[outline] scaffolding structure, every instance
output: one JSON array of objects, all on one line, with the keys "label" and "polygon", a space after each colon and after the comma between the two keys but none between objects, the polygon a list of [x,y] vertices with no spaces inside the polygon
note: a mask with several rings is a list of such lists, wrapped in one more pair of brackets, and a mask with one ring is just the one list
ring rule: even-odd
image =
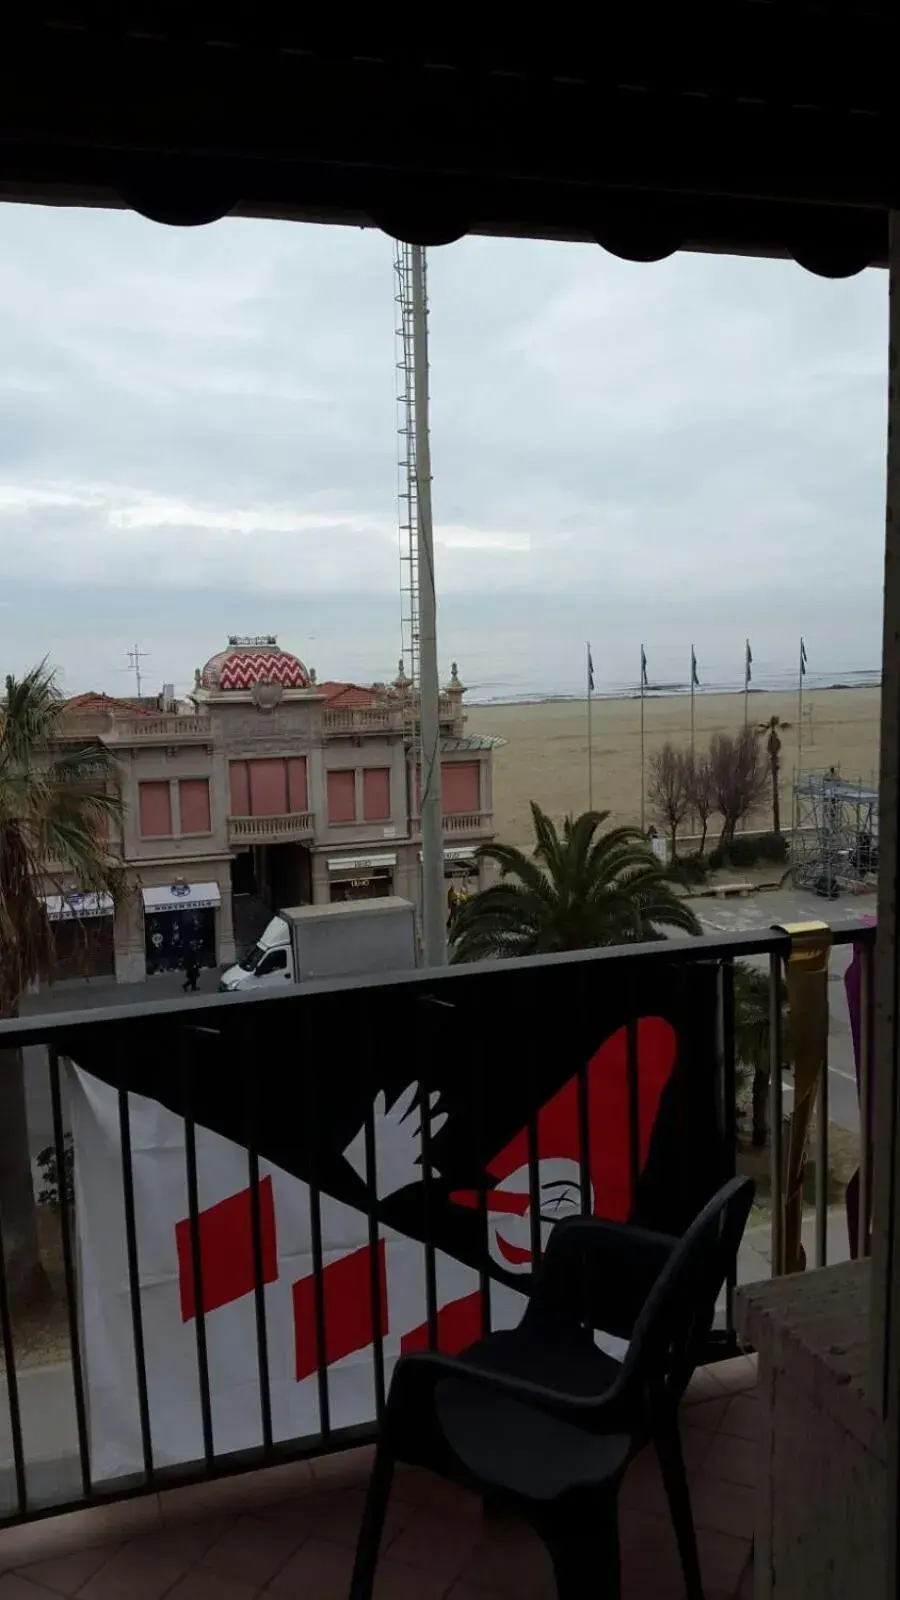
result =
[{"label": "scaffolding structure", "polygon": [[855,892],[874,887],[878,863],[878,791],[860,779],[845,778],[833,767],[826,770],[803,773],[794,783],[794,827],[792,859],[794,884],[812,890],[824,898],[835,899],[842,891]]}]

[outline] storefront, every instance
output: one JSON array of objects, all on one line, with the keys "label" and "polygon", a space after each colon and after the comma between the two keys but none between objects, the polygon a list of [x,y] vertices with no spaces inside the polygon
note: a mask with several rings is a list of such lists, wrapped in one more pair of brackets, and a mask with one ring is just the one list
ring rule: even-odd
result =
[{"label": "storefront", "polygon": [[52,928],[55,951],[54,979],[58,981],[77,978],[106,978],[115,976],[114,925],[114,903],[110,894],[74,892],[63,896],[49,896],[45,898],[46,913]]},{"label": "storefront", "polygon": [[192,950],[202,968],[216,966],[216,913],[222,902],[218,883],[190,883],[177,880],[170,885],[142,889],[144,919],[146,970],[148,975],[178,969],[183,966],[186,953]]},{"label": "storefront", "polygon": [[394,872],[396,865],[396,854],[374,854],[369,856],[360,856],[328,859],[329,897],[332,902],[369,899],[390,896],[393,892]]},{"label": "storefront", "polygon": [[460,907],[473,895],[478,892],[479,884],[478,864],[475,858],[475,848],[471,846],[445,847],[444,854],[444,875],[446,894],[448,922],[452,922]]}]

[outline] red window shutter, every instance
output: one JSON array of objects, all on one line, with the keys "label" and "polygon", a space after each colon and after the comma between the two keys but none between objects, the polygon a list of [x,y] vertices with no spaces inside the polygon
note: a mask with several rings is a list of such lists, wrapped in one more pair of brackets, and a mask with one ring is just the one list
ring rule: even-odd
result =
[{"label": "red window shutter", "polygon": [[209,781],[205,779],[181,780],[179,787],[180,823],[181,834],[204,834],[211,832],[211,815]]},{"label": "red window shutter", "polygon": [[370,822],[389,821],[391,812],[390,768],[366,768],[363,773],[363,812],[364,820]]},{"label": "red window shutter", "polygon": [[156,781],[139,783],[139,822],[141,836],[145,838],[160,837],[171,837],[172,830],[171,793],[169,781]]},{"label": "red window shutter", "polygon": [[356,821],[355,770],[332,770],[327,773],[328,819],[330,823],[342,823]]}]

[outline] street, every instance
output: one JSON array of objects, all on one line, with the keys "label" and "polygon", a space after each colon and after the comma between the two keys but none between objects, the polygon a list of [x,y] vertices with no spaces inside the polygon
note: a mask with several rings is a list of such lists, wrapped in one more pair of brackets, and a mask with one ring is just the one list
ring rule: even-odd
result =
[{"label": "street", "polygon": [[[22,1016],[30,1016],[79,1011],[153,1000],[167,1000],[179,996],[184,979],[180,971],[156,975],[143,984],[118,984],[113,980],[63,983],[26,997],[22,1007]],[[33,1164],[38,1154],[53,1143],[53,1130],[46,1048],[35,1045],[24,1050],[24,1070],[30,1153]],[[209,994],[217,989],[220,971],[216,968],[201,971],[197,992]]]}]

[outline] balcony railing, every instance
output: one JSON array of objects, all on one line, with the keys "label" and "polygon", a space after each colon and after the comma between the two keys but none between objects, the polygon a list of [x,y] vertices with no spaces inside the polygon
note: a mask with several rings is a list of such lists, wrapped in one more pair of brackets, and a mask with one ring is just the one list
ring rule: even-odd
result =
[{"label": "balcony railing", "polygon": [[102,712],[73,717],[66,720],[65,731],[67,737],[101,738],[106,744],[129,744],[135,741],[162,744],[182,743],[191,741],[208,742],[212,739],[212,726],[209,718],[197,715],[173,713],[131,718],[118,718]]},{"label": "balcony railing", "polygon": [[[415,714],[415,707],[408,703],[404,705],[343,709],[335,708],[323,711],[323,730],[326,735],[337,736],[351,734],[377,733],[384,731],[400,731],[410,726]],[[460,707],[454,697],[441,696],[439,702],[439,718],[442,723],[455,722]]]},{"label": "balcony railing", "polygon": [[[0,1050],[21,1049],[33,1156],[46,1145],[40,1237],[53,1271],[54,1302],[44,1331],[14,1297],[13,1231],[0,1226],[0,1318],[6,1403],[0,1418],[1,1520],[20,1521],[57,1509],[340,1449],[374,1436],[393,1363],[401,1349],[457,1346],[517,1314],[549,1231],[541,1205],[543,1160],[552,1158],[555,1220],[565,1211],[636,1217],[649,1226],[679,1232],[713,1186],[750,1157],[757,1161],[758,1200],[770,1210],[748,1272],[777,1268],[784,1187],[780,1010],[771,1008],[770,1150],[738,1154],[734,963],[738,958],[769,971],[772,997],[778,995],[789,936],[771,931],[473,965],[361,984],[273,988],[263,997],[205,995],[0,1022]],[[811,1260],[825,1264],[846,1222],[828,1204],[828,1063],[822,1076]],[[860,1024],[862,1127],[871,1101],[872,927],[833,929],[835,946],[857,945],[863,965]],[[731,1283],[705,1355],[731,1353]],[[412,1025],[419,1046],[413,1058],[371,1047]],[[869,1147],[862,1141],[858,1216],[868,1237]],[[33,1364],[44,1337],[52,1366]],[[505,1190],[502,1208],[489,1203],[497,1183]],[[404,1115],[415,1101],[435,1116]]]},{"label": "balcony railing", "polygon": [[476,812],[452,814],[443,816],[443,828],[445,835],[470,835],[489,834],[493,832],[493,813],[488,811],[476,811]]},{"label": "balcony railing", "polygon": [[293,841],[312,837],[315,832],[315,817],[310,811],[270,816],[228,816],[229,840],[231,845],[262,844]]},{"label": "balcony railing", "polygon": [[385,707],[325,710],[323,714],[323,731],[327,734],[338,735],[351,733],[374,733],[402,728],[403,722],[401,710]]}]

